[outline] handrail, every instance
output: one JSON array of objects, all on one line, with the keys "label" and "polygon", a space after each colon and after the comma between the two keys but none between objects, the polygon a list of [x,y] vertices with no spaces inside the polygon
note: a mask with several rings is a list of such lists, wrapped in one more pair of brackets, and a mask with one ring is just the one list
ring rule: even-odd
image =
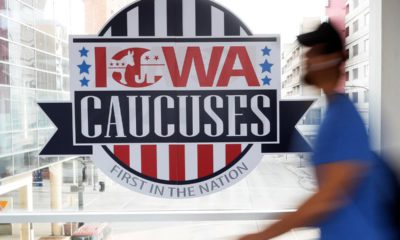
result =
[{"label": "handrail", "polygon": [[44,223],[67,222],[157,222],[202,221],[235,221],[258,220],[277,220],[283,214],[295,211],[293,208],[288,210],[266,211],[232,210],[208,211],[133,211],[123,212],[113,211],[101,212],[79,211],[43,211],[7,212],[0,213],[0,223]]}]

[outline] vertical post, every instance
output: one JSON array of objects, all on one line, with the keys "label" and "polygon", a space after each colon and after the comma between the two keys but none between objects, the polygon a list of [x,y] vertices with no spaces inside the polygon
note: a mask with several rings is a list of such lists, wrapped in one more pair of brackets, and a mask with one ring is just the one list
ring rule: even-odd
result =
[{"label": "vertical post", "polygon": [[[20,208],[28,211],[32,211],[33,207],[32,180],[30,177],[30,181],[28,181],[27,185],[24,186],[19,189]],[[33,230],[32,225],[31,223],[23,223],[25,224],[21,224],[20,231],[20,239],[23,240],[34,240],[34,234]]]},{"label": "vertical post", "polygon": [[375,149],[389,155],[391,159],[395,160],[400,159],[400,136],[397,129],[400,129],[400,123],[398,120],[400,117],[400,108],[396,107],[396,102],[399,101],[398,90],[400,87],[399,75],[400,57],[400,31],[398,27],[400,20],[400,1],[396,0],[370,0],[371,15],[370,26],[370,42],[371,46],[370,51],[371,52],[370,59],[370,109],[371,131],[372,142]]},{"label": "vertical post", "polygon": [[[62,184],[63,180],[62,169],[62,163],[60,163],[49,167],[50,179],[51,210],[61,210],[62,208]],[[60,223],[52,223],[51,226],[52,231],[52,235],[58,236],[62,235],[62,224]]]}]

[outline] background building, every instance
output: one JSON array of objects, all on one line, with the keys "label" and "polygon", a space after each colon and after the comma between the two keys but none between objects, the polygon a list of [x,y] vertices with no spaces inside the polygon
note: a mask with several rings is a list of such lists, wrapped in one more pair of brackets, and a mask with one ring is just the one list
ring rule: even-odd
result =
[{"label": "background building", "polygon": [[370,0],[348,0],[346,6],[346,15],[345,19],[346,25],[345,31],[346,47],[346,51],[348,56],[348,60],[346,64],[346,91],[359,110],[367,125],[369,121],[368,117],[369,111],[369,52],[369,48],[370,44],[369,40],[370,16]]},{"label": "background building", "polygon": [[[69,90],[68,35],[73,27],[79,32],[83,29],[79,25],[82,11],[74,10],[81,6],[81,0],[66,1],[62,0],[0,0],[0,196],[14,191],[18,192],[15,199],[19,204],[13,206],[16,208],[32,210],[33,206],[32,183],[32,171],[50,167],[49,176],[52,181],[51,194],[52,198],[50,207],[54,209],[60,209],[62,173],[61,162],[66,161],[73,158],[59,157],[38,157],[39,151],[52,135],[55,129],[45,114],[39,108],[36,102],[49,101],[64,101],[69,100]],[[23,224],[21,235],[26,239],[32,237],[30,227]]]}]

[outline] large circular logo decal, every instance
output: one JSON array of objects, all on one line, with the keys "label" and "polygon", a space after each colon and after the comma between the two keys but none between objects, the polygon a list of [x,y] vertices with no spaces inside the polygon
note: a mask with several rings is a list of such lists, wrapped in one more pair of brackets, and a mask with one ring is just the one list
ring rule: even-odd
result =
[{"label": "large circular logo decal", "polygon": [[[152,196],[164,198],[187,198],[203,196],[225,189],[242,179],[256,167],[265,152],[285,152],[296,123],[310,103],[297,105],[293,102],[280,102],[280,44],[278,35],[252,36],[246,26],[231,13],[214,2],[206,0],[178,0],[170,1],[143,0],[134,3],[122,10],[110,20],[97,36],[72,36],[70,42],[70,60],[72,103],[40,104],[44,110],[58,127],[58,131],[41,153],[42,155],[61,154],[72,154],[89,155],[107,175],[127,188]],[[295,105],[297,110],[290,114],[286,111]]]}]

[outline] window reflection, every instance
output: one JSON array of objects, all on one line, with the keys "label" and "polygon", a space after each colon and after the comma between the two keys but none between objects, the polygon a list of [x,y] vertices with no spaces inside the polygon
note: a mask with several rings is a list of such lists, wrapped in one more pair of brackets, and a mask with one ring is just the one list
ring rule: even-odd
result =
[{"label": "window reflection", "polygon": [[[9,20],[8,23],[8,39],[11,41],[18,42],[25,45],[32,47],[34,47],[34,31],[32,28],[25,26],[13,21]],[[0,19],[3,20],[4,18]]]},{"label": "window reflection", "polygon": [[[13,173],[13,161],[11,156],[6,156],[8,157],[4,157],[0,158],[0,178],[4,178],[12,175]],[[1,142],[1,137],[0,140]]]},{"label": "window reflection", "polygon": [[34,26],[34,13],[33,8],[14,0],[15,1],[8,1],[8,16],[12,18],[30,26]]},{"label": "window reflection", "polygon": [[21,130],[25,131],[29,129],[36,128],[37,126],[37,116],[36,118],[37,107],[35,99],[36,99],[34,90],[13,88],[11,90],[11,100],[12,124],[13,130]]},{"label": "window reflection", "polygon": [[37,143],[37,130],[22,130],[24,131],[15,132],[13,133],[12,142],[13,146],[13,150],[14,152],[18,152],[30,150],[35,150],[38,148]]},{"label": "window reflection", "polygon": [[0,63],[0,84],[7,85],[11,84],[10,83],[9,76],[9,66],[8,64],[4,64]]},{"label": "window reflection", "polygon": [[16,86],[34,88],[36,87],[36,73],[34,70],[26,68],[10,65],[10,77],[11,85]]},{"label": "window reflection", "polygon": [[[10,88],[8,87],[0,87],[0,133],[5,132],[11,131],[11,116],[10,97]],[[0,152],[1,154],[1,149]]]}]

